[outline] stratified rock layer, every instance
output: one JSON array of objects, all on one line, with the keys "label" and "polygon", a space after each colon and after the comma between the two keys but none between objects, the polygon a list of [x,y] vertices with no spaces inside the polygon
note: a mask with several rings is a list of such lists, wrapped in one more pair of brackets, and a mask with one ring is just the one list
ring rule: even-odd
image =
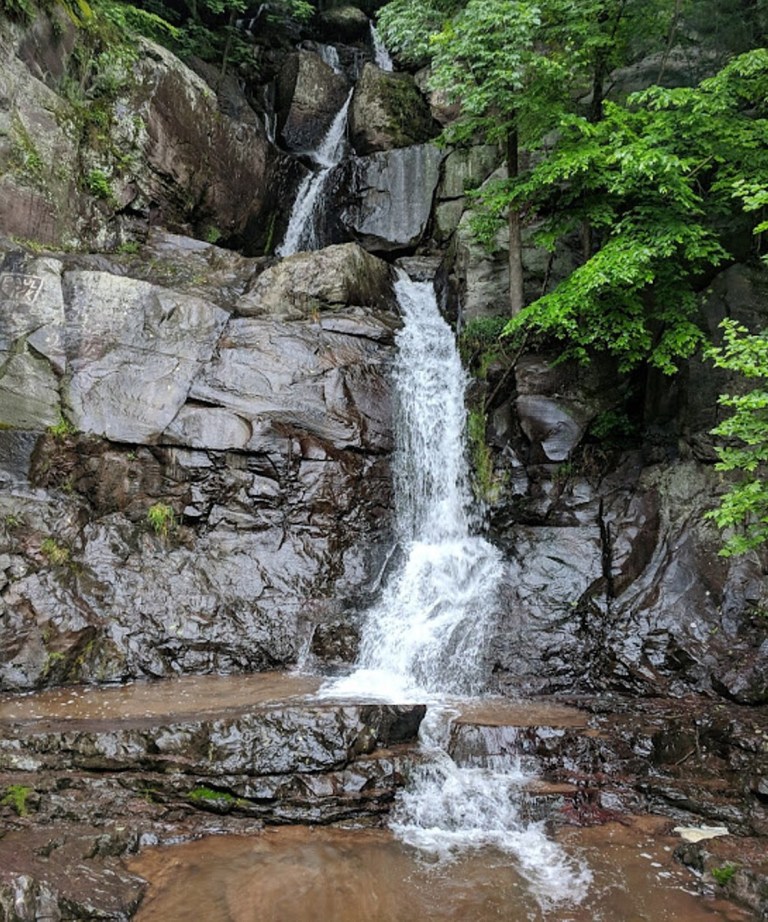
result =
[{"label": "stratified rock layer", "polygon": [[[107,681],[143,675],[260,669],[295,660],[314,623],[339,611],[346,601],[364,594],[389,514],[388,455],[392,447],[388,369],[396,326],[390,268],[352,244],[291,258],[274,267],[161,234],[135,264],[83,259],[33,259],[7,248],[3,284],[8,297],[0,320],[2,428],[0,432],[3,596],[0,623],[0,685],[20,689],[66,680]],[[181,265],[187,292],[168,287]],[[190,286],[190,269],[198,262],[202,277]],[[153,279],[135,278],[152,262]]]}]

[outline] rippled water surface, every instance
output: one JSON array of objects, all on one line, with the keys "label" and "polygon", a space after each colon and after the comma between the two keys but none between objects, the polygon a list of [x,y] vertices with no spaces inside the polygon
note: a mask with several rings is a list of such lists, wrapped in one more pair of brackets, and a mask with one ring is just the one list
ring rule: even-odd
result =
[{"label": "rippled water surface", "polygon": [[132,869],[152,882],[136,922],[188,922],[192,919],[216,922],[489,922],[496,919],[512,922],[741,922],[750,917],[730,905],[693,896],[693,877],[672,860],[672,849],[677,840],[658,836],[659,821],[649,819],[582,830],[566,829],[558,838],[567,852],[583,854],[594,871],[594,882],[586,899],[577,907],[561,906],[550,911],[543,910],[507,857],[488,850],[471,854],[449,864],[427,864],[385,831],[293,827],[268,830],[254,838],[209,838],[178,847],[148,850],[132,863]]}]

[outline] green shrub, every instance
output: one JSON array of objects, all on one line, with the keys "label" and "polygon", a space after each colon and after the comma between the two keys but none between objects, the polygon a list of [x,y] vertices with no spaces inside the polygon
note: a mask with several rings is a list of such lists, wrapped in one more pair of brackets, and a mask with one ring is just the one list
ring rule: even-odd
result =
[{"label": "green shrub", "polygon": [[87,190],[97,198],[109,202],[115,202],[115,197],[109,180],[105,173],[98,169],[93,169],[88,172],[84,178],[84,185]]},{"label": "green shrub", "polygon": [[177,523],[175,513],[171,506],[162,502],[158,502],[149,507],[147,514],[147,522],[151,527],[161,538],[166,539],[171,531],[175,528]]},{"label": "green shrub", "polygon": [[723,864],[724,865],[710,869],[710,874],[719,886],[725,886],[733,877],[737,869],[737,865],[730,863]]},{"label": "green shrub", "polygon": [[77,430],[75,428],[69,421],[62,416],[56,424],[48,427],[48,433],[58,439],[62,439],[68,436],[75,434]]}]

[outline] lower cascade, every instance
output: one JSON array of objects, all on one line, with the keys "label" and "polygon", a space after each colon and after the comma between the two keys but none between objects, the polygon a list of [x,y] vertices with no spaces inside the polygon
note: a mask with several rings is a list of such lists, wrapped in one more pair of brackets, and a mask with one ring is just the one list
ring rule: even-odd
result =
[{"label": "lower cascade", "polygon": [[394,368],[397,443],[395,456],[396,534],[404,560],[364,619],[359,659],[353,674],[327,684],[321,693],[327,697],[375,697],[398,702],[419,700],[431,703],[419,737],[424,759],[399,797],[391,819],[391,828],[402,841],[443,859],[468,848],[488,846],[515,857],[518,871],[527,879],[542,908],[561,901],[577,902],[585,896],[592,874],[547,837],[540,823],[527,823],[518,807],[523,789],[533,775],[508,756],[487,757],[478,764],[457,764],[447,752],[452,719],[457,713],[451,699],[480,694],[502,570],[501,553],[482,537],[473,533],[472,501],[465,451],[465,391],[467,382],[451,329],[440,314],[432,285],[400,277],[395,288],[404,319]]}]

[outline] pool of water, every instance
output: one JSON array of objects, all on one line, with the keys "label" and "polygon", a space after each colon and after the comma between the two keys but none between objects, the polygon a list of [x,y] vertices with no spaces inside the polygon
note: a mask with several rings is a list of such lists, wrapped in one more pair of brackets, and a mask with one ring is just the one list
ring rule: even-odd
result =
[{"label": "pool of water", "polygon": [[22,695],[0,695],[0,720],[124,720],[134,718],[187,717],[226,710],[289,702],[312,695],[323,684],[320,678],[277,672],[236,676],[190,676],[158,681],[136,682],[114,687],[68,686]]},{"label": "pool of water", "polygon": [[487,850],[470,853],[452,862],[429,863],[382,830],[291,827],[269,829],[257,837],[214,837],[179,846],[147,850],[132,862],[131,869],[151,882],[149,890],[136,918],[137,922],[188,922],[191,918],[223,922],[459,922],[645,922],[741,922],[750,916],[729,904],[694,896],[694,877],[672,859],[672,849],[678,841],[662,835],[663,820],[645,817],[588,829],[565,829],[558,836],[565,850],[586,859],[594,874],[593,884],[580,906],[550,905],[535,896],[507,856]]}]

